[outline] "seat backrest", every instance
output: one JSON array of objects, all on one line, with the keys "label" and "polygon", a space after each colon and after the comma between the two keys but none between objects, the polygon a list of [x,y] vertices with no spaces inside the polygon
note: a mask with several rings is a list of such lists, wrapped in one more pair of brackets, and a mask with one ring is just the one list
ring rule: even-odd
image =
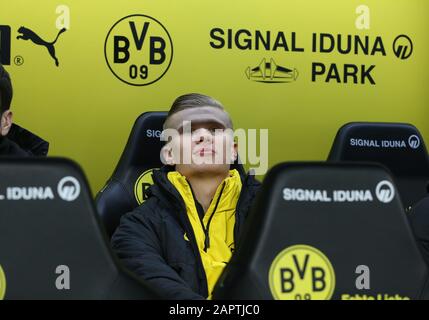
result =
[{"label": "seat backrest", "polygon": [[236,252],[217,283],[213,297],[219,299],[343,299],[420,298],[428,275],[427,267],[417,246],[392,179],[385,169],[375,164],[285,163],[276,166],[269,171],[258,194]]},{"label": "seat backrest", "polygon": [[130,134],[126,145],[114,172],[104,187],[96,196],[96,206],[105,227],[108,235],[111,236],[119,224],[120,217],[125,213],[131,211],[139,205],[145,200],[145,191],[152,183],[152,169],[161,167],[160,153],[163,143],[160,139],[163,124],[166,118],[167,112],[146,112],[139,116],[136,120]]},{"label": "seat backrest", "polygon": [[428,195],[429,177],[429,161],[427,151],[422,137],[417,128],[410,124],[396,123],[374,123],[357,122],[353,123],[349,123],[340,128],[333,143],[330,153],[328,157],[328,161],[355,161],[376,162],[380,163],[386,167],[392,172],[397,186],[401,195],[404,207],[407,209],[424,197]]},{"label": "seat backrest", "polygon": [[106,236],[100,225],[86,179],[79,167],[69,160],[49,158],[45,159],[0,159],[0,296],[5,294],[5,299],[137,299],[156,298],[154,291],[143,282],[122,269],[112,253]]}]

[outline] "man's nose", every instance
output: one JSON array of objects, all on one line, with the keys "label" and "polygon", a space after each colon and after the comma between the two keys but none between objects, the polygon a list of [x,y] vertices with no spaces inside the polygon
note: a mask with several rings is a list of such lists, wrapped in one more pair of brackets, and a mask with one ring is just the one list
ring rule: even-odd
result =
[{"label": "man's nose", "polygon": [[204,129],[200,129],[195,132],[195,140],[197,144],[203,143],[203,142],[207,143],[211,143],[213,139],[213,136],[210,130]]}]

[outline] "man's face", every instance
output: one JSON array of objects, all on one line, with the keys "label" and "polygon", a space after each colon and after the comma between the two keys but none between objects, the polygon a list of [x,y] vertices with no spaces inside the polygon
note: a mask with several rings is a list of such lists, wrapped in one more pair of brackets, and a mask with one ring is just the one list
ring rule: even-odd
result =
[{"label": "man's face", "polygon": [[207,121],[205,122],[188,122],[179,130],[179,134],[173,138],[170,144],[171,156],[178,172],[184,175],[214,173],[227,173],[231,164],[235,159],[237,155],[237,147],[234,143],[232,129],[226,129],[221,125],[216,122]]}]

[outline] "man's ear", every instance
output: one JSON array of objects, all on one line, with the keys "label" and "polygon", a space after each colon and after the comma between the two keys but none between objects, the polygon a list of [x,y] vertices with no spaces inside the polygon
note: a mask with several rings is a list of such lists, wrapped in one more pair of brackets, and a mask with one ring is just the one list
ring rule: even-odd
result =
[{"label": "man's ear", "polygon": [[0,135],[2,136],[6,136],[9,132],[11,128],[12,124],[13,115],[12,111],[8,110],[2,114],[0,122]]},{"label": "man's ear", "polygon": [[231,163],[233,163],[237,160],[238,156],[238,144],[235,140],[232,147],[233,149],[231,155]]},{"label": "man's ear", "polygon": [[160,157],[161,155],[161,160],[163,164],[168,165],[174,166],[175,165],[173,153],[171,145],[171,143],[167,143],[162,147]]}]

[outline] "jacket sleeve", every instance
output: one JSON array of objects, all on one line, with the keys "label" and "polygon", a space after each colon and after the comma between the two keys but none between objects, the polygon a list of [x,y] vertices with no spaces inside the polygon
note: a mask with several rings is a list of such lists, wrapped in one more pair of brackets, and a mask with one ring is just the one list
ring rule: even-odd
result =
[{"label": "jacket sleeve", "polygon": [[159,293],[165,299],[203,299],[205,298],[194,292],[172,267],[167,264],[162,255],[161,246],[157,230],[161,224],[160,217],[144,205],[134,211],[123,216],[119,225],[112,238],[112,246],[117,255],[127,269],[141,277]]}]

